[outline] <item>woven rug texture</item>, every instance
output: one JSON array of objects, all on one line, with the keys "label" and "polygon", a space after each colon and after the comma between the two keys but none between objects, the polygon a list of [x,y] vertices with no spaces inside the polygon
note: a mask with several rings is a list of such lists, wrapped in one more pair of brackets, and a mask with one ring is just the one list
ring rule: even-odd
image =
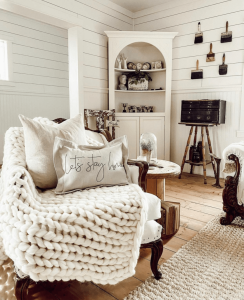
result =
[{"label": "woven rug texture", "polygon": [[232,225],[226,226],[220,225],[219,220],[221,216],[217,216],[212,220],[190,241],[185,245],[165,263],[161,266],[162,278],[158,281],[151,277],[144,283],[131,293],[123,300],[159,300],[163,299],[186,300],[196,299],[209,300],[244,300],[244,221],[238,218],[234,221]]}]

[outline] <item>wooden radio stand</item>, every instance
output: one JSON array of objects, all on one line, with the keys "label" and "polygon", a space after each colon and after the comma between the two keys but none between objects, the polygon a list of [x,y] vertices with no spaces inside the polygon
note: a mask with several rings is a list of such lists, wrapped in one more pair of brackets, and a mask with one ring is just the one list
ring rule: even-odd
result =
[{"label": "wooden radio stand", "polygon": [[[191,169],[190,174],[194,173],[193,172],[193,167],[196,166],[203,166],[204,184],[207,184],[206,171],[206,165],[208,164],[212,164],[213,169],[215,177],[216,179],[216,170],[213,156],[211,154],[213,153],[212,150],[211,140],[210,139],[208,126],[217,126],[217,124],[197,123],[189,123],[181,122],[177,124],[187,125],[185,126],[191,126],[188,139],[187,142],[181,166],[181,172],[179,176],[179,180],[181,177],[181,175],[183,171],[185,163],[187,163],[191,165]],[[194,126],[195,126],[194,145],[195,147],[196,145],[198,127],[201,127],[202,147],[202,154],[203,160],[200,162],[194,162],[189,160],[185,160],[188,152],[192,134]],[[206,160],[205,155],[205,146],[204,127],[206,132],[208,143],[211,160]]]}]

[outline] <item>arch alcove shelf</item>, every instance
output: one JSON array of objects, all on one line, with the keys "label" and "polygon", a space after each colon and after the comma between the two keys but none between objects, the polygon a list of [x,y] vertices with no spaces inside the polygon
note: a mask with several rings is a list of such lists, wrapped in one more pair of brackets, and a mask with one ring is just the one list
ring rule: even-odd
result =
[{"label": "arch alcove shelf", "polygon": [[[170,160],[170,125],[171,103],[171,89],[172,67],[172,41],[177,33],[173,32],[153,32],[119,31],[105,31],[109,39],[109,109],[115,109],[116,113],[116,119],[120,121],[119,124],[120,128],[116,128],[116,136],[127,134],[130,152],[130,158],[136,158],[139,154],[139,138],[141,133],[146,132],[152,132],[157,136],[158,142],[158,158]],[[148,62],[163,61],[164,68],[157,70],[149,70],[152,80],[149,84],[149,89],[146,91],[122,91],[118,90],[119,76],[125,72],[135,72],[132,70],[118,69],[116,58],[120,53],[124,53],[127,58],[127,62],[140,63]],[[123,113],[122,103],[127,103],[130,105],[150,105],[154,107],[154,113]],[[153,89],[159,89],[161,86],[162,90],[150,90]]]}]

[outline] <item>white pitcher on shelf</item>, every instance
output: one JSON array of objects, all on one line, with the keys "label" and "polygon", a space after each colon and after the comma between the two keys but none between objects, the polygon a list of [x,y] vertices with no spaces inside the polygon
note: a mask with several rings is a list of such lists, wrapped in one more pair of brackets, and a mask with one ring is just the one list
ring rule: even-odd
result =
[{"label": "white pitcher on shelf", "polygon": [[116,60],[117,60],[118,64],[118,69],[122,69],[121,62],[122,62],[121,55],[119,54]]},{"label": "white pitcher on shelf", "polygon": [[129,58],[125,57],[125,56],[122,52],[121,57],[122,61],[123,59],[123,69],[127,69],[127,59]]}]

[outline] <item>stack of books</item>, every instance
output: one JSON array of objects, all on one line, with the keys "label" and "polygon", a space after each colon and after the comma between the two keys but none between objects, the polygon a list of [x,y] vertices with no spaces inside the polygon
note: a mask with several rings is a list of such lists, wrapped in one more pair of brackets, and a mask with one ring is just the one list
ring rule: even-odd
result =
[{"label": "stack of books", "polygon": [[161,206],[161,218],[156,221],[163,227],[162,234],[162,238],[163,238],[174,235],[178,230],[180,225],[180,203],[176,202],[164,201],[162,201]]}]

